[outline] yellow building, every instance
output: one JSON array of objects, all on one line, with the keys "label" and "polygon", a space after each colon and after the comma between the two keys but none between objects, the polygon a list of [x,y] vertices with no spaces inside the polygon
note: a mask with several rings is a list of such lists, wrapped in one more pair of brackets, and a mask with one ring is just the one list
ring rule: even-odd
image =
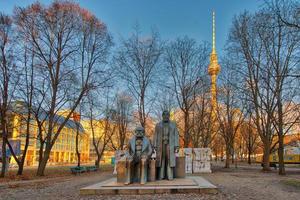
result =
[{"label": "yellow building", "polygon": [[[48,163],[50,165],[59,165],[75,163],[77,162],[76,147],[76,140],[77,128],[79,132],[79,149],[81,161],[83,163],[89,161],[89,136],[84,130],[81,124],[75,120],[75,114],[74,117],[70,118],[62,130],[53,147],[52,148],[50,156]],[[12,104],[12,109],[14,112],[10,115],[9,136],[9,140],[19,140],[21,144],[21,152],[24,151],[25,142],[26,136],[26,121],[25,123],[26,108],[25,104],[21,102],[17,102]],[[30,136],[29,145],[25,162],[25,166],[31,166],[38,165],[39,149],[40,145],[37,136],[38,130],[36,121],[33,118],[30,123]],[[56,115],[55,119],[57,122],[57,128],[65,118],[60,115]],[[12,158],[12,163],[16,162]],[[47,122],[46,120],[45,127],[46,127]],[[40,117],[43,118],[42,114]]]},{"label": "yellow building", "polygon": [[[116,135],[115,136],[116,129],[115,125],[113,123],[105,121],[106,120],[92,120],[92,123],[90,120],[86,119],[87,120],[81,120],[81,123],[84,129],[89,137],[89,158],[91,162],[95,162],[96,158],[97,160],[97,155],[94,144],[93,143],[93,131],[96,144],[99,140],[99,152],[101,152],[103,147],[104,142],[107,142],[106,147],[103,151],[103,154],[101,160],[102,163],[110,163],[111,161],[111,157],[113,157],[114,153],[111,143],[116,141],[111,141],[110,139],[114,140]],[[105,133],[105,128],[107,131],[106,136],[104,135]]]}]

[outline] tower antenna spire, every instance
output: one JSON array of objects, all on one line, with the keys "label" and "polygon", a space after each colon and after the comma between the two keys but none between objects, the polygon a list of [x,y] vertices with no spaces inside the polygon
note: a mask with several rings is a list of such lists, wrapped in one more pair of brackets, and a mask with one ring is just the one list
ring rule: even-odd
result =
[{"label": "tower antenna spire", "polygon": [[216,52],[215,37],[215,11],[213,11],[212,15],[213,19],[212,28],[213,29],[212,32],[212,47],[213,45],[212,49],[213,48],[212,50],[214,54]]}]

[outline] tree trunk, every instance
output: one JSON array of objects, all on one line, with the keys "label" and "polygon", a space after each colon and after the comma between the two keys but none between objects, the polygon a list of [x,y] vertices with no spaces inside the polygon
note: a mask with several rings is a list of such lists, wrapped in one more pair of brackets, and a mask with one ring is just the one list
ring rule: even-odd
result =
[{"label": "tree trunk", "polygon": [[25,145],[25,147],[24,152],[20,161],[16,163],[18,163],[18,170],[17,175],[22,175],[23,173],[24,165],[27,152],[26,154],[28,146],[28,145],[29,144]]},{"label": "tree trunk", "polygon": [[279,146],[278,150],[279,164],[279,175],[286,175],[284,163],[284,146],[283,142],[284,136],[279,136]]},{"label": "tree trunk", "polygon": [[16,163],[18,163],[18,170],[17,175],[22,175],[23,173],[24,165],[26,157],[27,151],[29,144],[29,135],[27,140],[27,137],[26,140],[26,144],[25,142],[24,152],[22,156],[20,161]]},{"label": "tree trunk", "polygon": [[230,162],[231,152],[230,147],[226,147],[226,153],[225,164],[225,168],[230,168]]},{"label": "tree trunk", "polygon": [[105,149],[105,146],[107,145],[103,144],[103,147],[101,151],[100,152],[98,146],[96,151],[97,155],[96,165],[99,170],[100,166],[100,162]]},{"label": "tree trunk", "polygon": [[97,155],[97,159],[95,163],[95,165],[99,170],[100,166],[100,155]]},{"label": "tree trunk", "polygon": [[221,153],[220,151],[221,155],[220,156],[222,162],[224,158],[224,154],[223,147],[221,147]]},{"label": "tree trunk", "polygon": [[79,125],[77,125],[76,140],[76,148],[77,162],[77,166],[80,167],[80,163],[81,165],[80,160],[79,143]]},{"label": "tree trunk", "polygon": [[23,164],[21,162],[19,166],[18,164],[18,170],[17,175],[22,175],[23,173],[24,165],[24,161]]},{"label": "tree trunk", "polygon": [[[6,171],[6,141],[4,136],[3,136],[2,143],[2,167],[0,177],[5,177]],[[4,133],[2,134],[4,135]]]},{"label": "tree trunk", "polygon": [[139,108],[140,110],[139,111],[140,123],[142,127],[146,130],[146,121],[145,106],[145,90],[143,86],[140,93],[141,94],[140,99],[140,108]]},{"label": "tree trunk", "polygon": [[81,153],[77,152],[77,157],[78,161],[77,162],[77,166],[80,167],[81,163],[80,161],[81,157],[80,159],[80,154]]},{"label": "tree trunk", "polygon": [[270,171],[270,163],[269,159],[270,153],[270,147],[269,142],[268,144],[264,144],[263,159],[263,164],[262,162],[263,166],[263,171]]},{"label": "tree trunk", "polygon": [[50,150],[46,148],[46,149],[43,155],[42,159],[40,159],[40,160],[37,171],[37,175],[40,176],[44,176],[44,172],[49,158],[50,152]]},{"label": "tree trunk", "polygon": [[[25,161],[28,148],[29,144],[29,140],[30,128],[30,121],[31,115],[29,112],[28,116],[26,124],[26,132],[27,130],[26,135],[25,144],[23,154],[21,158],[20,162],[18,162],[18,170],[17,175],[22,175],[23,173],[24,165]],[[30,112],[32,111],[28,111]]]},{"label": "tree trunk", "polygon": [[286,175],[284,163],[284,143],[283,118],[283,112],[281,100],[281,92],[278,92],[277,100],[278,112],[278,139],[279,145],[278,149],[279,167],[279,175]]},{"label": "tree trunk", "polygon": [[248,164],[251,165],[251,152],[248,148]]},{"label": "tree trunk", "polygon": [[185,112],[184,115],[184,147],[187,148],[189,147],[189,119],[188,112]]},{"label": "tree trunk", "polygon": [[251,136],[249,132],[248,133],[248,143],[247,141],[248,145],[247,143],[248,157],[248,164],[251,165],[251,155],[252,151],[250,150],[252,150],[251,145],[252,141],[251,143]]},{"label": "tree trunk", "polygon": [[[231,156],[232,160],[231,161],[233,165],[235,160],[236,159],[234,155],[235,153],[235,151],[232,143],[230,146],[230,151],[231,149],[230,153],[231,151]],[[233,141],[231,142],[233,143]]]},{"label": "tree trunk", "polygon": [[120,149],[118,150],[123,150],[124,148],[125,139],[126,135],[126,132],[119,132],[120,139],[120,143],[118,148]]},{"label": "tree trunk", "polygon": [[38,161],[39,165],[42,161],[43,155],[44,146],[44,142],[43,144],[40,140],[39,156],[39,163]]}]

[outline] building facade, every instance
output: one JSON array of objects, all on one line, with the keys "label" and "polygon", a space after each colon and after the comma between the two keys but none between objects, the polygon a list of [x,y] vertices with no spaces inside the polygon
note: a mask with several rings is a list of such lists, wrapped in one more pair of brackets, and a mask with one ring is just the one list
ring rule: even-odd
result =
[{"label": "building facade", "polygon": [[[90,162],[95,162],[97,159],[97,155],[94,143],[95,140],[96,145],[99,141],[98,148],[100,153],[102,153],[100,162],[103,164],[110,164],[111,162],[112,157],[114,157],[115,150],[114,150],[113,146],[116,147],[118,146],[117,131],[116,125],[110,120],[108,121],[103,119],[101,120],[97,120],[93,119],[92,121],[88,119],[84,120],[81,120],[81,123],[85,131],[89,136],[89,158]],[[105,148],[103,150],[103,148],[105,144]]]},{"label": "building facade", "polygon": [[[66,124],[61,131],[51,151],[49,160],[48,161],[48,165],[64,165],[68,164],[77,163],[76,144],[76,136],[78,132],[78,145],[80,156],[81,163],[88,162],[89,160],[89,136],[84,130],[81,124],[77,121],[75,117],[73,117],[68,120]],[[20,102],[13,104],[12,108],[13,112],[11,112],[9,119],[10,122],[8,131],[9,139],[11,140],[20,141],[20,147],[21,153],[23,153],[25,146],[26,135],[27,131],[26,118],[26,107]],[[25,161],[24,166],[34,166],[38,165],[40,143],[37,137],[38,135],[38,127],[35,119],[31,119],[29,126],[29,136],[30,134],[29,144]],[[56,115],[55,118],[56,124],[55,128],[56,130],[65,118],[63,115]],[[44,130],[47,130],[47,118],[45,122]],[[11,164],[16,163],[16,161],[11,157]]]}]

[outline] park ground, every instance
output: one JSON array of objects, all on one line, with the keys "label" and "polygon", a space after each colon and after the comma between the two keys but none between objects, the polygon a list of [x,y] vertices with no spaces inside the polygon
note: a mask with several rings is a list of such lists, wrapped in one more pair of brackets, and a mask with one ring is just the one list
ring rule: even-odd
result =
[{"label": "park ground", "polygon": [[173,199],[186,199],[190,200],[199,199],[241,199],[245,200],[250,199],[254,199],[265,200],[270,199],[275,200],[279,199],[290,200],[295,200],[299,198],[300,194],[300,166],[288,167],[286,176],[278,176],[276,170],[266,173],[262,172],[260,166],[255,164],[250,166],[246,164],[239,163],[236,169],[233,165],[229,170],[222,167],[223,163],[213,163],[213,173],[209,174],[200,174],[204,177],[217,186],[219,189],[217,194],[178,194],[144,195],[142,196],[138,195],[92,196],[83,196],[79,194],[79,189],[106,179],[112,177],[112,168],[108,166],[102,167],[100,171],[77,175],[70,174],[69,167],[48,167],[45,177],[34,177],[34,168],[26,169],[24,176],[16,178],[12,175],[5,179],[0,179],[0,199],[7,200],[14,199],[29,200],[41,199],[45,200],[52,199],[80,199],[84,200],[101,199],[110,199],[119,200],[126,199],[130,200],[139,199]]}]

